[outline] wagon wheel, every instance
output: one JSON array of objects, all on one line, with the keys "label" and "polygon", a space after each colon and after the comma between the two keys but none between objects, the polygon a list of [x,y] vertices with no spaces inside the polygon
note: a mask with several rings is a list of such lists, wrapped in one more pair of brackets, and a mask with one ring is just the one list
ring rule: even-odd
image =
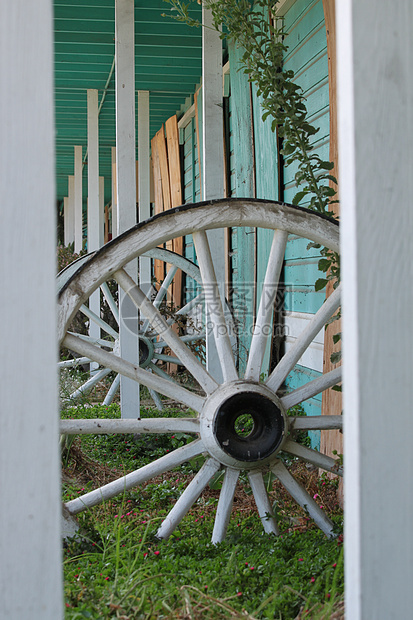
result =
[{"label": "wagon wheel", "polygon": [[[203,285],[199,269],[193,262],[171,251],[157,247],[154,250],[146,252],[144,256],[158,262],[162,272],[166,274],[162,282],[158,282],[158,288],[151,286],[146,294],[157,308],[163,307],[163,312],[169,308],[168,323],[179,330],[178,324],[188,322],[188,315],[198,310],[197,325],[192,322],[190,328],[183,337],[185,343],[192,343],[199,348],[205,340],[204,326],[202,325],[203,305],[203,297],[202,292],[178,310],[174,309],[171,303],[165,303],[169,289],[174,283],[175,278],[181,280],[183,276],[192,280],[192,284]],[[81,324],[81,320],[86,318],[101,330],[102,336],[98,339],[83,333],[76,334],[84,340],[105,349],[111,349],[115,352],[119,352],[119,306],[117,296],[112,285],[116,283],[112,278],[100,284],[102,297],[105,301],[107,316],[97,315],[84,303],[80,306],[77,325]],[[158,341],[158,334],[154,333],[147,320],[142,320],[139,329],[139,365],[163,377],[169,378],[160,365],[171,364],[181,364],[179,360],[165,351],[166,343]],[[74,401],[89,393],[99,382],[112,373],[112,368],[103,366],[98,369],[74,391],[66,398],[69,402]],[[78,270],[91,260],[95,253],[84,256],[72,263],[58,274],[57,281],[58,294]],[[75,357],[58,362],[58,368],[77,368],[92,361],[88,356]],[[102,404],[110,406],[120,386],[120,374],[116,372]],[[162,411],[162,401],[157,391],[150,389],[150,394],[157,408]],[[76,323],[69,328],[69,333],[73,334],[76,329]]]},{"label": "wagon wheel", "polygon": [[[225,537],[237,481],[241,471],[246,471],[265,532],[279,533],[263,480],[264,473],[271,471],[291,495],[327,535],[332,536],[333,525],[315,501],[295,479],[279,457],[281,451],[328,471],[341,475],[337,461],[295,441],[292,430],[329,429],[341,428],[341,416],[296,417],[288,415],[288,409],[318,394],[341,381],[341,368],[335,369],[284,396],[280,389],[285,379],[316,335],[340,306],[340,286],[326,301],[265,381],[260,378],[270,322],[289,232],[338,252],[338,226],[336,222],[302,208],[262,200],[235,199],[214,201],[174,209],[140,224],[106,246],[68,282],[59,297],[59,336],[65,346],[181,402],[196,412],[195,418],[94,421],[67,420],[62,423],[62,433],[126,432],[171,433],[176,432],[195,433],[194,441],[117,480],[66,503],[67,510],[73,515],[176,467],[197,455],[205,454],[205,463],[187,487],[159,528],[156,536],[166,539],[178,525],[215,474],[222,469],[225,473],[217,508],[212,540],[215,544]],[[123,268],[132,258],[172,238],[192,234],[204,287],[206,301],[223,378],[219,384],[190,350],[178,339],[156,309],[130,279]],[[205,395],[196,394],[173,382],[157,377],[155,382],[152,374],[65,332],[81,303],[108,277],[113,277],[161,335],[202,388]],[[236,369],[215,276],[207,230],[237,226],[273,229],[273,239],[263,288],[273,293],[260,301],[244,377],[240,377]],[[247,436],[238,431],[237,421],[246,414],[250,418],[253,428]]]}]

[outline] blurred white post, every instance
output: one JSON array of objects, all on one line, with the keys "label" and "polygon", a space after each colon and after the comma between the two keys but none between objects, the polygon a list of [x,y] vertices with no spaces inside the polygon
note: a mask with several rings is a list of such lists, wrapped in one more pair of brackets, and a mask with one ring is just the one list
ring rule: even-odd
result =
[{"label": "blurred white post", "polygon": [[[87,138],[88,142],[88,194],[87,217],[87,249],[88,253],[95,251],[101,246],[101,238],[100,227],[104,224],[100,222],[99,197],[99,159],[98,104],[98,91],[94,89],[87,89],[87,130],[88,134]],[[96,315],[100,316],[100,288],[89,297],[89,307]],[[89,328],[89,335],[96,339],[100,338],[100,327],[90,319]],[[90,370],[97,370],[98,364],[94,362],[90,364]]]},{"label": "blurred white post", "polygon": [[413,451],[412,447],[413,427],[412,405],[413,401],[413,338],[412,319],[413,297],[413,174],[413,43],[411,32],[413,21],[413,4],[409,2],[393,2],[389,13],[389,4],[383,0],[338,0],[337,5],[339,141],[343,297],[343,370],[345,430],[345,525],[346,617],[352,620],[394,620],[412,617],[413,601]]},{"label": "blurred white post", "polygon": [[74,241],[74,235],[73,220],[74,216],[73,211],[73,200],[71,200],[70,189],[70,178],[74,178],[69,176],[68,179],[68,196],[64,198],[64,212],[63,210],[64,218],[64,245],[67,246]]},{"label": "blurred white post", "polygon": [[[0,320],[2,351],[0,359],[0,414],[1,420],[0,443],[0,618],[10,620],[58,620],[63,618],[63,605],[60,522],[61,518],[60,482],[59,423],[57,387],[56,299],[55,294],[56,234],[53,73],[53,8],[50,0],[26,1],[0,2],[0,184],[2,195],[2,242],[0,246],[1,281]],[[26,370],[22,382],[22,359]]]},{"label": "blurred white post", "polygon": [[[223,97],[222,74],[222,42],[218,32],[213,28],[211,10],[202,7],[202,21],[205,27],[202,28],[202,103],[203,107],[202,130],[202,199],[206,200],[224,198],[224,162],[223,139]],[[217,280],[223,301],[225,296],[225,232],[222,228],[208,233],[208,237]],[[217,381],[222,381],[223,377],[213,336],[212,330],[207,330],[207,368]],[[208,316],[208,322],[215,318]]]},{"label": "blurred white post", "polygon": [[77,254],[81,252],[83,242],[82,238],[83,234],[82,209],[83,211],[83,194],[82,179],[83,171],[82,150],[82,146],[75,146],[74,149],[74,250]]},{"label": "blurred white post", "polygon": [[99,245],[101,248],[104,244],[104,221],[105,217],[104,212],[105,207],[104,188],[104,177],[99,176]]},{"label": "blurred white post", "polygon": [[66,201],[64,201],[64,242],[66,246],[74,242],[74,176],[69,174],[68,179],[68,196]]},{"label": "blurred white post", "polygon": [[[136,142],[135,119],[135,91],[134,0],[115,0],[116,115],[116,174],[118,215],[117,220],[117,234],[120,234],[136,224]],[[119,289],[120,311],[120,347],[122,357],[136,365],[139,363],[138,316],[136,308],[123,291]],[[121,377],[121,418],[140,418],[139,384],[125,377]],[[136,281],[137,277],[137,261],[133,260],[127,267],[128,274]]]},{"label": "blurred white post", "polygon": [[117,219],[117,201],[116,178],[116,147],[111,147],[111,167],[112,171],[111,184],[112,206],[112,238],[115,238],[117,235],[117,226],[118,228]]},{"label": "blurred white post", "polygon": [[[150,108],[149,91],[138,91],[138,187],[139,194],[138,198],[139,208],[139,221],[144,221],[150,217],[150,123]],[[150,289],[151,283],[151,258],[144,257],[139,259],[139,270],[140,284],[145,292]]]}]

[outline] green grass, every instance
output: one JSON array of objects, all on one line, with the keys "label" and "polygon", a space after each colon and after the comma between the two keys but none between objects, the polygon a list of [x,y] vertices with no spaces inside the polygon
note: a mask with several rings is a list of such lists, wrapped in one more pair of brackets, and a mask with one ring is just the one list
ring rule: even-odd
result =
[{"label": "green grass", "polygon": [[[189,619],[244,618],[341,618],[334,611],[340,607],[344,585],[341,535],[332,541],[307,521],[305,514],[274,487],[272,498],[276,497],[282,535],[278,537],[265,535],[253,505],[246,480],[242,478],[243,492],[239,504],[231,519],[226,540],[217,546],[210,543],[218,494],[211,489],[204,493],[168,541],[159,541],[155,536],[156,530],[200,464],[198,459],[123,495],[78,515],[83,539],[69,541],[64,547],[64,563],[66,618],[118,618],[122,619],[183,618]],[[191,440],[186,434],[171,436],[85,436],[76,439],[68,455],[63,497],[66,501],[101,483],[102,475],[130,471]],[[118,405],[107,408],[99,406],[68,409],[64,417],[119,417]],[[334,495],[334,483],[324,478],[312,482],[325,502]],[[340,533],[342,514],[334,507],[332,516]],[[167,410],[167,416],[189,415],[177,409]],[[155,410],[143,410],[143,416],[161,415]]]}]

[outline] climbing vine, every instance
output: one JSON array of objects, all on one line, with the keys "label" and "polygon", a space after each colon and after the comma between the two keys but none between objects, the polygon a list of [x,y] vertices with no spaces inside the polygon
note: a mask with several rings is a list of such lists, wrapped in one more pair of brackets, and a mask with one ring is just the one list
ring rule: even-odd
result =
[{"label": "climbing vine", "polygon": [[[278,130],[278,134],[283,141],[282,154],[287,165],[296,162],[298,169],[295,175],[295,182],[298,190],[293,199],[293,204],[297,205],[305,198],[307,207],[320,213],[332,216],[331,205],[336,202],[337,191],[331,184],[337,185],[337,179],[330,173],[334,166],[333,162],[322,160],[310,142],[320,129],[309,123],[304,93],[299,85],[294,82],[294,72],[283,67],[283,59],[287,48],[284,42],[284,29],[282,20],[274,20],[273,16],[278,0],[202,0],[202,4],[212,12],[214,27],[221,32],[221,38],[225,38],[243,50],[241,58],[241,69],[248,75],[248,79],[256,85],[263,112],[263,121],[270,117],[272,131]],[[330,279],[336,287],[339,280],[339,255],[322,247],[319,268],[326,276],[315,281],[316,291],[324,288]],[[190,3],[186,4],[180,0],[164,0],[171,5],[172,18],[198,28],[202,23],[190,15]]]}]

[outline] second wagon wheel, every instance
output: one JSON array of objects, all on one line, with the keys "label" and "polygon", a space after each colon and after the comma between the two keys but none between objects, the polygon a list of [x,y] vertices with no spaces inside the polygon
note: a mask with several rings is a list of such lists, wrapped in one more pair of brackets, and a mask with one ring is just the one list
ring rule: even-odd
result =
[{"label": "second wagon wheel", "polygon": [[[339,245],[339,230],[336,222],[302,208],[262,200],[234,199],[189,205],[166,212],[140,224],[106,246],[66,284],[59,296],[59,333],[62,344],[74,351],[183,403],[197,413],[195,418],[157,418],[132,421],[72,420],[62,421],[61,433],[125,432],[170,433],[176,432],[195,433],[194,441],[117,480],[66,503],[66,508],[73,515],[174,468],[198,455],[207,456],[204,464],[177,501],[157,532],[158,538],[168,538],[217,472],[221,470],[225,473],[218,503],[212,538],[214,544],[224,539],[229,522],[236,485],[241,470],[247,473],[259,515],[265,531],[277,534],[278,530],[264,482],[264,473],[271,471],[291,495],[327,535],[332,535],[334,525],[314,500],[292,475],[280,457],[281,451],[335,474],[343,474],[336,460],[294,441],[293,430],[328,429],[341,428],[341,416],[310,416],[297,418],[288,414],[290,408],[311,398],[341,381],[341,369],[337,368],[284,395],[281,389],[283,382],[317,334],[336,312],[340,304],[340,287],[329,297],[266,379],[262,380],[261,368],[269,335],[266,327],[270,322],[289,233],[310,240],[337,252]],[[223,380],[219,383],[175,333],[124,270],[124,266],[133,258],[175,237],[192,234]],[[192,392],[173,381],[158,377],[67,332],[67,328],[80,305],[107,277],[113,277],[171,349],[202,389],[203,395]],[[242,377],[237,371],[214,271],[207,231],[227,227],[255,227],[273,230],[273,237],[264,284],[265,290],[272,291],[271,300],[267,295],[259,304],[245,371]],[[251,421],[252,429],[247,436],[239,430],[238,420],[246,413]]]},{"label": "second wagon wheel", "polygon": [[[199,269],[193,262],[167,249],[157,248],[145,253],[145,257],[157,263],[157,272],[162,274],[162,280],[145,292],[156,308],[160,309],[170,325],[179,333],[184,327],[186,332],[180,336],[185,342],[194,348],[202,348],[205,341],[205,327],[203,323],[203,294],[201,290],[180,308],[175,308],[172,300],[168,300],[168,292],[173,285],[181,286],[182,280],[186,278],[186,287],[201,287],[202,281]],[[92,311],[88,302],[82,304],[69,329],[69,333],[104,349],[110,349],[115,352],[119,351],[119,313],[118,294],[116,282],[111,278],[100,283],[101,299],[101,311],[98,315]],[[152,329],[147,320],[142,320],[138,328],[139,338],[139,365],[165,378],[169,378],[167,373],[161,368],[162,364],[180,364],[179,360],[165,350],[167,346]],[[75,401],[86,395],[98,384],[112,373],[112,368],[102,366],[66,397],[67,402]],[[72,263],[57,275],[57,288],[58,294],[75,273],[93,258],[94,253],[82,257]],[[120,373],[115,373],[104,397],[103,405],[111,405],[120,384]],[[86,356],[74,357],[58,362],[58,368],[78,368],[92,361]],[[89,335],[84,327],[85,320],[95,325],[101,332],[101,336],[97,338]],[[150,389],[150,394],[157,408],[162,411],[162,401],[157,391]]]}]

